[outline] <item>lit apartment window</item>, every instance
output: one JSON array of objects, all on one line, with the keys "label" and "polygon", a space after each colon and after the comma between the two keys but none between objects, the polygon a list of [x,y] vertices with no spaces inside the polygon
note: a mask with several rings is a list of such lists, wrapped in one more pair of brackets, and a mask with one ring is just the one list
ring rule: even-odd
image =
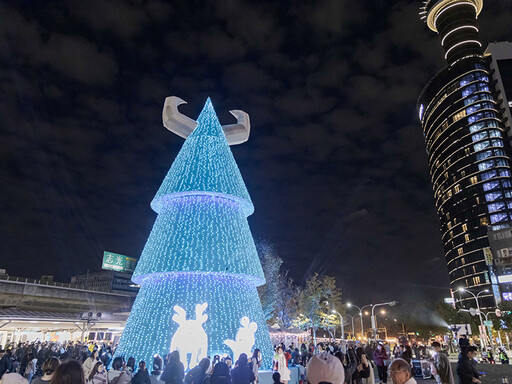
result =
[{"label": "lit apartment window", "polygon": [[487,217],[482,217],[480,220],[480,224],[483,226],[487,226],[488,225],[488,221]]},{"label": "lit apartment window", "polygon": [[477,180],[478,182],[477,176],[474,176],[469,179],[471,184],[473,184],[477,183]]},{"label": "lit apartment window", "polygon": [[462,227],[463,232],[466,232],[468,227],[467,228],[467,224],[463,224]]},{"label": "lit apartment window", "polygon": [[455,193],[459,193],[460,191],[460,184],[458,184],[454,186],[454,189]]},{"label": "lit apartment window", "polygon": [[469,242],[470,239],[469,234],[466,234],[464,237],[465,241],[468,242]]},{"label": "lit apartment window", "polygon": [[453,121],[455,122],[466,116],[466,112],[467,111],[463,110],[453,116]]},{"label": "lit apartment window", "polygon": [[462,248],[458,248],[458,254],[459,256],[463,254],[463,248],[461,247]]}]

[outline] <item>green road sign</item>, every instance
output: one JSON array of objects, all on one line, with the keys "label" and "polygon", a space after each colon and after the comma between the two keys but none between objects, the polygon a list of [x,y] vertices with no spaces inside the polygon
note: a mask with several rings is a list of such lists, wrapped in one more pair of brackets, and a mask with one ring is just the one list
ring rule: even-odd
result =
[{"label": "green road sign", "polygon": [[138,259],[133,258],[123,255],[111,252],[104,251],[103,261],[102,265],[102,269],[111,270],[128,273],[133,273]]},{"label": "green road sign", "polygon": [[492,327],[492,321],[484,321],[484,325],[488,327]]}]

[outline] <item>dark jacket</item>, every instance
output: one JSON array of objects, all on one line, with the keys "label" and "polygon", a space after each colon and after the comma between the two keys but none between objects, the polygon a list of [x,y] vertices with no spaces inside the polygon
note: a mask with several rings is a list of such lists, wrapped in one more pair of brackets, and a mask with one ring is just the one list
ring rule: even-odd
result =
[{"label": "dark jacket", "polygon": [[160,380],[168,384],[182,384],[184,376],[184,364],[179,361],[175,363],[170,363],[165,366],[164,371],[161,376]]},{"label": "dark jacket", "polygon": [[151,384],[151,382],[148,371],[147,370],[141,370],[139,369],[132,379],[131,384]]},{"label": "dark jacket", "polygon": [[479,374],[476,368],[476,363],[474,360],[470,360],[466,355],[461,355],[458,361],[457,366],[456,372],[459,379],[459,384],[472,384],[472,379],[475,378],[479,379]]},{"label": "dark jacket", "polygon": [[11,356],[6,353],[0,360],[0,378],[7,372],[11,370]]},{"label": "dark jacket", "polygon": [[184,383],[188,384],[201,384],[206,377],[206,374],[202,367],[198,365],[189,371],[185,377]]},{"label": "dark jacket", "polygon": [[384,347],[383,346],[379,352],[379,349],[376,349],[373,354],[373,359],[376,365],[379,366],[384,366],[385,364],[385,362],[384,361],[388,359],[388,357],[386,351]]},{"label": "dark jacket", "polygon": [[249,384],[256,379],[253,370],[247,366],[247,358],[245,354],[241,354],[238,362],[238,366],[231,370],[231,378],[232,384]]}]

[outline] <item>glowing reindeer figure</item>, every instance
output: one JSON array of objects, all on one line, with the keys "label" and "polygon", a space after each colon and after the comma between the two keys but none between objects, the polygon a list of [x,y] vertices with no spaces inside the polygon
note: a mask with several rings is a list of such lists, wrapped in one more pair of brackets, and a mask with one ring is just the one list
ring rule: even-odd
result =
[{"label": "glowing reindeer figure", "polygon": [[255,342],[255,333],[257,330],[257,322],[251,322],[248,317],[243,316],[240,321],[241,326],[238,331],[236,335],[235,340],[225,340],[224,342],[233,352],[233,359],[236,360],[238,359],[241,353],[246,353],[250,358],[251,354],[252,348]]},{"label": "glowing reindeer figure", "polygon": [[[186,370],[196,365],[202,358],[207,357],[208,337],[202,326],[204,322],[208,319],[208,315],[204,314],[208,304],[205,303],[196,305],[196,320],[187,320],[186,311],[178,305],[174,306],[174,311],[177,313],[172,317],[173,321],[179,324],[179,326],[172,338],[171,343],[170,351],[178,350],[180,354],[180,358]],[[187,359],[190,353],[190,361]]]}]

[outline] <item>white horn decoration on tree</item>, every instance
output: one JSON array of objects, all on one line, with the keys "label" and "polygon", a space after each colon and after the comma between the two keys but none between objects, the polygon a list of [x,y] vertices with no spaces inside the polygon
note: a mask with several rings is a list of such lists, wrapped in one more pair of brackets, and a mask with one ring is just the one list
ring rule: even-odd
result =
[{"label": "white horn decoration on tree", "polygon": [[[182,104],[186,104],[186,102],[180,98],[175,96],[170,96],[165,99],[162,115],[163,125],[172,132],[183,138],[187,138],[197,125],[196,121],[184,115],[178,111],[178,106]],[[229,145],[235,145],[243,143],[248,140],[250,133],[250,121],[249,116],[246,112],[239,110],[231,110],[230,113],[237,119],[237,123],[228,125],[222,126],[224,133]]]}]

